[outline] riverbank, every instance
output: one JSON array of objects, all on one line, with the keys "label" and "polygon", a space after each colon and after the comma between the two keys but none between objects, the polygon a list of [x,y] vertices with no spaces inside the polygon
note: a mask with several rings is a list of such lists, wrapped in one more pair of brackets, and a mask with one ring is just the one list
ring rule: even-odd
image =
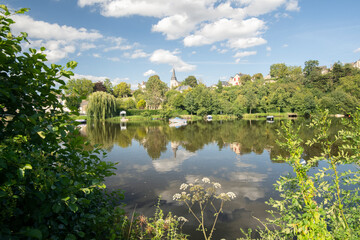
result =
[{"label": "riverbank", "polygon": [[300,116],[299,114],[295,113],[254,113],[250,114],[243,114],[242,117],[244,119],[258,119],[265,120],[267,116],[272,116],[275,118],[279,119],[295,118]]}]

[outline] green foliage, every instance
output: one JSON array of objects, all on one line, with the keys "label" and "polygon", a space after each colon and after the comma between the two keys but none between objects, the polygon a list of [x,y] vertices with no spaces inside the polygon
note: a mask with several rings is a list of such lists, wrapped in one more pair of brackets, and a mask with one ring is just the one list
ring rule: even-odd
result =
[{"label": "green foliage", "polygon": [[141,99],[137,102],[136,107],[138,109],[145,109],[146,105],[146,101],[143,99]]},{"label": "green foliage", "polygon": [[304,65],[305,65],[303,70],[305,74],[306,77],[310,75],[313,71],[318,70],[319,62],[318,60],[309,60],[304,63]]},{"label": "green foliage", "polygon": [[130,84],[128,84],[125,82],[120,82],[119,84],[114,87],[114,95],[117,97],[128,97],[131,93]]},{"label": "green foliage", "polygon": [[111,117],[115,114],[116,108],[116,102],[115,97],[110,94],[109,93],[100,91],[101,92],[96,92],[92,93],[89,97],[89,102],[87,108],[87,113],[91,118],[98,119],[102,119],[104,120],[106,118]]},{"label": "green foliage", "polygon": [[166,92],[168,88],[166,84],[160,80],[159,76],[158,75],[154,75],[149,78],[149,79],[146,84],[146,89],[145,93],[146,99],[145,99],[150,109],[157,109],[162,103],[164,101],[165,93]]},{"label": "green foliage", "polygon": [[[237,197],[233,192],[223,193],[219,193],[219,189],[221,188],[221,184],[215,182],[211,182],[209,178],[204,177],[200,182],[197,178],[194,183],[190,183],[188,184],[184,183],[180,185],[181,194],[177,193],[173,196],[173,200],[184,202],[187,207],[189,211],[195,219],[199,224],[198,230],[202,232],[205,240],[211,239],[220,213],[222,212],[223,206],[226,201],[230,201]],[[210,216],[214,217],[211,227],[210,232],[207,229],[205,221],[211,218]],[[208,206],[211,210],[207,209]],[[199,213],[195,212],[199,211]]]},{"label": "green foliage", "polygon": [[69,79],[66,85],[65,92],[67,95],[76,96],[82,99],[84,99],[90,94],[93,92],[94,84],[92,81],[84,78],[80,78],[82,79]]},{"label": "green foliage", "polygon": [[[63,112],[62,105],[58,102],[57,97],[65,87],[65,83],[61,78],[68,78],[74,74],[70,71],[76,66],[76,62],[70,62],[64,67],[54,64],[46,66],[46,55],[31,48],[28,53],[21,50],[21,45],[26,39],[26,33],[21,33],[18,37],[11,34],[10,25],[14,23],[10,18],[12,14],[4,5],[0,5],[0,22],[1,26],[0,37],[1,43],[0,60],[0,133],[0,239],[99,239],[108,237],[114,216],[113,209],[115,205],[114,199],[115,195],[108,195],[102,190],[106,187],[103,183],[105,177],[111,177],[114,164],[101,161],[98,155],[102,153],[98,148],[91,151],[85,151],[83,138],[79,136],[78,130],[67,113]],[[23,9],[16,13],[22,13],[27,10]],[[123,197],[119,193],[117,200]],[[56,84],[60,85],[59,89],[55,88]]]},{"label": "green foliage", "polygon": [[[290,155],[285,158],[280,157],[279,160],[286,161],[293,169],[295,175],[281,176],[275,187],[280,193],[281,200],[270,199],[269,204],[278,211],[270,211],[274,217],[262,225],[266,228],[258,231],[262,238],[275,239],[358,239],[360,235],[360,228],[358,224],[360,217],[358,206],[360,202],[359,190],[360,176],[359,171],[340,171],[341,165],[359,163],[360,135],[360,110],[354,116],[353,121],[345,120],[346,129],[338,132],[335,137],[332,137],[329,130],[332,121],[328,118],[328,110],[313,120],[309,127],[313,128],[316,136],[305,144],[309,146],[317,145],[321,147],[322,152],[319,156],[315,156],[306,161],[302,160],[303,150],[301,144],[302,140],[298,136],[299,129],[295,130],[290,121],[283,125],[283,141],[279,143]],[[312,175],[308,172],[321,161],[326,161],[326,166],[315,170]],[[335,146],[340,146],[338,151],[334,151]],[[276,230],[270,230],[271,225]]]},{"label": "green foliage", "polygon": [[286,77],[288,73],[287,69],[287,65],[286,67],[285,63],[279,63],[277,64],[272,64],[270,67],[270,73],[271,77],[276,78],[282,78]]},{"label": "green foliage", "polygon": [[83,100],[79,97],[74,95],[71,95],[66,97],[66,107],[70,109],[70,110],[77,111],[78,111],[79,108],[82,101]]},{"label": "green foliage", "polygon": [[198,85],[196,77],[192,76],[188,76],[181,84],[181,85],[185,86],[187,85],[193,88],[197,86]]},{"label": "green foliage", "polygon": [[103,83],[105,87],[107,92],[109,93],[113,93],[113,87],[111,81],[109,79],[105,79],[104,83]]}]

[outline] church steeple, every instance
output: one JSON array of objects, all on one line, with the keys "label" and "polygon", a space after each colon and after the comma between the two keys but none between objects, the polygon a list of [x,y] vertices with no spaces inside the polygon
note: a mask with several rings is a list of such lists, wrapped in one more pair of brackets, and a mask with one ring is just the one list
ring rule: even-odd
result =
[{"label": "church steeple", "polygon": [[172,75],[171,80],[176,80],[177,82],[177,79],[175,74],[175,70],[173,67],[172,71]]},{"label": "church steeple", "polygon": [[170,88],[175,88],[179,86],[179,82],[178,82],[175,74],[175,70],[173,67],[172,72],[172,76],[170,82]]}]

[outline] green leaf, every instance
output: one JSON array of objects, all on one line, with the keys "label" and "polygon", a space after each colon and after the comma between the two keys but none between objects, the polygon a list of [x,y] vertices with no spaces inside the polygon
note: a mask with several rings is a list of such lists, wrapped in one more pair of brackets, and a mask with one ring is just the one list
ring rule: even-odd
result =
[{"label": "green leaf", "polygon": [[52,209],[55,213],[59,213],[61,209],[61,205],[58,203],[57,203],[53,205]]},{"label": "green leaf", "polygon": [[42,233],[39,229],[29,228],[23,233],[27,236],[31,238],[42,239]]},{"label": "green leaf", "polygon": [[77,210],[78,212],[78,206],[77,205],[73,203],[69,203],[68,205],[71,211],[73,211],[75,213]]},{"label": "green leaf", "polygon": [[66,238],[64,239],[67,240],[76,240],[77,239],[75,235],[71,234],[67,234]]}]

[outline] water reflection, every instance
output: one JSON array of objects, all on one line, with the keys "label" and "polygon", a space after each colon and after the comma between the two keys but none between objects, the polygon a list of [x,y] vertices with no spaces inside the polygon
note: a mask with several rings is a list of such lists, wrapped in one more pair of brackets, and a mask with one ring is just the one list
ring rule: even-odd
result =
[{"label": "water reflection", "polygon": [[[172,196],[179,191],[180,183],[192,182],[197,178],[208,177],[214,181],[220,182],[225,192],[231,191],[238,195],[236,199],[225,206],[224,213],[220,215],[214,239],[234,239],[240,236],[240,228],[256,227],[258,223],[252,216],[262,219],[270,217],[266,212],[267,206],[264,202],[271,197],[276,197],[273,185],[280,175],[291,170],[288,166],[275,160],[279,154],[286,154],[276,145],[277,131],[281,125],[280,120],[270,124],[263,121],[247,121],[242,120],[230,122],[194,122],[180,128],[170,128],[167,123],[152,122],[139,124],[129,122],[125,125],[102,122],[89,122],[82,131],[92,144],[101,144],[108,152],[108,161],[118,162],[116,175],[108,178],[106,183],[109,189],[121,189],[125,190],[127,209],[131,214],[136,205],[136,212],[151,216],[159,195],[162,199],[162,208],[166,211],[192,219],[185,207],[172,200]],[[197,227],[195,221],[185,224],[185,230],[192,235],[193,239],[202,239],[201,233],[193,230]],[[318,146],[308,147],[304,146],[305,150],[304,158],[306,159],[318,152]],[[304,140],[311,137],[312,131],[304,127],[300,135]],[[294,124],[306,126],[306,122],[298,120]]]}]

